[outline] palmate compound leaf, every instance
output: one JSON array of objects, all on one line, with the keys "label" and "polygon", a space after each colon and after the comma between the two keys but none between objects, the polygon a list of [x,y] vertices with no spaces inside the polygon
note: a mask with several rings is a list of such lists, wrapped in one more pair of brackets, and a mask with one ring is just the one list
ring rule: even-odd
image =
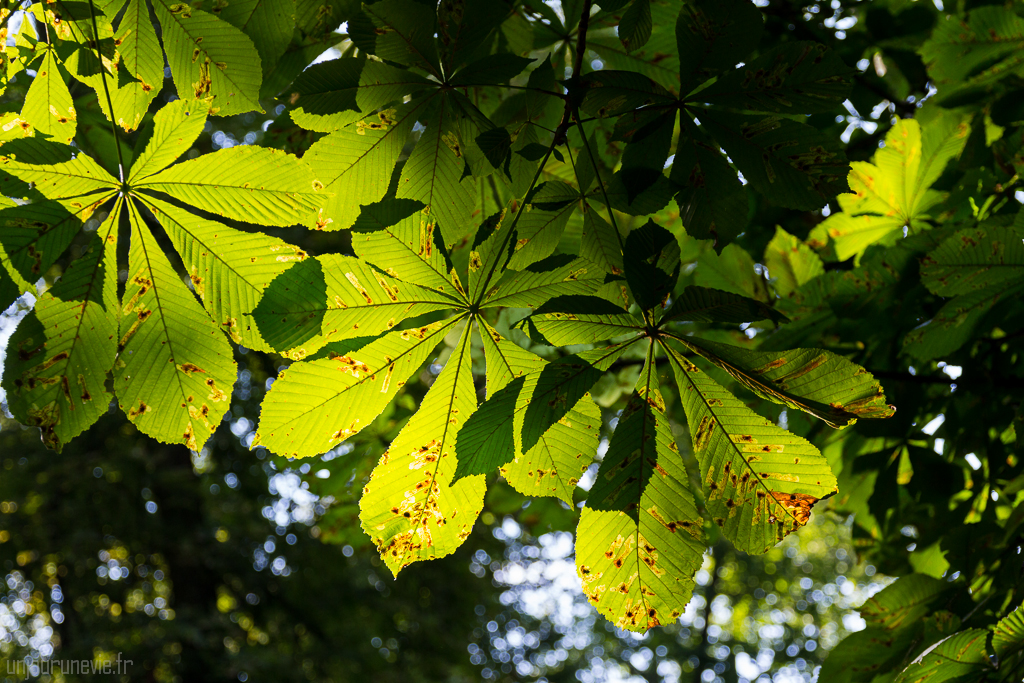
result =
[{"label": "palmate compound leaf", "polygon": [[[589,395],[585,395],[557,422],[550,427],[525,454],[522,449],[521,430],[525,412],[516,413],[513,423],[513,438],[508,447],[513,449],[514,459],[500,468],[502,475],[511,486],[524,495],[539,496],[554,496],[572,505],[573,493],[580,478],[589,465],[598,446],[601,421],[600,410]],[[492,327],[483,322],[481,332],[487,366],[487,397],[491,396],[513,383],[522,388],[519,395],[525,404],[546,361],[500,336]]]},{"label": "palmate compound leaf", "polygon": [[122,200],[118,199],[109,216],[92,236],[83,255],[71,264],[54,286],[40,296],[33,309],[20,323],[11,338],[4,376],[9,409],[20,422],[41,427],[44,444],[56,450],[90,426],[108,409],[112,396],[105,386],[108,372],[113,365],[117,350],[118,304],[117,297],[116,252],[117,231]]},{"label": "palmate compound leaf", "polygon": [[217,427],[230,405],[230,393],[237,376],[237,368],[232,356],[232,350],[219,326],[212,321],[179,277],[148,227],[134,201],[128,201],[127,208],[132,237],[126,288],[122,304],[117,361],[114,367],[114,387],[120,406],[139,430],[161,441],[186,444],[191,450],[198,450]]},{"label": "palmate compound leaf", "polygon": [[960,154],[970,132],[969,124],[958,116],[948,114],[930,123],[924,130],[916,119],[900,119],[887,134],[885,147],[876,152],[872,162],[853,162],[848,181],[852,193],[839,195],[837,200],[843,212],[835,212],[811,230],[807,243],[814,247],[823,247],[831,241],[838,259],[842,260],[862,254],[867,247],[876,243],[891,244],[903,236],[904,228],[911,234],[927,228],[928,211],[942,199],[942,195],[931,188],[949,161]]},{"label": "palmate compound leaf", "polygon": [[577,570],[589,601],[617,627],[640,632],[678,618],[686,607],[694,585],[693,576],[701,566],[705,544],[703,526],[688,485],[688,478],[670,428],[652,356],[650,352],[635,390],[622,413],[588,498],[578,527],[576,547]]},{"label": "palmate compound leaf", "polygon": [[360,500],[360,517],[363,528],[375,543],[386,564],[396,576],[402,568],[416,561],[442,557],[454,551],[468,536],[482,507],[485,488],[484,477],[479,475],[452,482],[456,464],[454,445],[457,431],[476,409],[476,394],[473,378],[470,348],[472,325],[467,323],[451,356],[423,399],[417,411],[390,445],[373,472]]},{"label": "palmate compound leaf", "polygon": [[739,550],[751,553],[763,553],[808,521],[813,503],[836,492],[836,480],[826,460],[815,447],[804,439],[780,428],[756,414],[689,361],[673,345],[664,345],[673,368],[690,431],[694,454],[699,464],[707,512]]},{"label": "palmate compound leaf", "polygon": [[766,352],[689,337],[676,337],[676,342],[718,366],[759,397],[811,414],[834,428],[842,428],[855,423],[857,419],[887,418],[894,414],[895,408],[887,404],[880,383],[866,370],[838,355],[822,349],[796,349]]},{"label": "palmate compound leaf", "polygon": [[251,446],[263,445],[273,452],[291,457],[306,457],[323,453],[367,426],[379,415],[399,390],[422,365],[436,346],[465,316],[459,316],[415,328],[394,330],[357,351],[341,356],[335,354],[320,360],[295,362],[276,379],[262,405],[259,427]]}]

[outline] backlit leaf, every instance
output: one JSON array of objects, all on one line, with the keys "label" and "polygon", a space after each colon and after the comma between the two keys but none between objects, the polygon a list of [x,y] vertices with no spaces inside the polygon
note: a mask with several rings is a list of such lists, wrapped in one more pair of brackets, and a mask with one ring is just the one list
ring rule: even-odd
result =
[{"label": "backlit leaf", "polygon": [[468,536],[482,507],[485,484],[483,476],[468,477],[452,483],[456,463],[455,434],[477,407],[470,354],[471,326],[467,325],[456,348],[421,403],[418,410],[390,445],[373,472],[360,500],[360,518],[364,529],[372,538],[385,562],[395,575],[412,562],[442,557],[454,551]]},{"label": "backlit leaf", "polygon": [[763,553],[809,520],[811,508],[818,500],[836,493],[836,480],[826,460],[815,447],[804,439],[780,428],[756,414],[670,346],[668,351],[675,374],[701,476],[707,512],[737,548],[749,553]]},{"label": "backlit leaf", "polygon": [[237,374],[231,348],[219,326],[214,323],[179,278],[133,202],[127,205],[131,229],[128,275],[121,311],[117,361],[114,367],[114,389],[120,406],[139,430],[161,441],[184,444],[192,450],[199,450],[216,429],[230,405],[230,396]]}]

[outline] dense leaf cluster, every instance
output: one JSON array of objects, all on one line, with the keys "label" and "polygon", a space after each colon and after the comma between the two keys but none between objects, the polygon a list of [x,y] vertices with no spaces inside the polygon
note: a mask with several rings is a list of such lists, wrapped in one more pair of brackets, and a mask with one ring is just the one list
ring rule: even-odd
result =
[{"label": "dense leaf cluster", "polygon": [[[763,553],[807,521],[814,503],[837,494],[872,544],[907,526],[901,495],[955,524],[1015,520],[1011,510],[986,519],[984,501],[951,491],[949,510],[915,489],[928,468],[963,469],[922,446],[914,424],[937,411],[907,395],[907,415],[864,428],[861,420],[893,416],[877,378],[902,377],[906,365],[977,354],[978,339],[1016,357],[1005,343],[1024,280],[1024,218],[1008,203],[1021,166],[1018,51],[1024,21],[1009,8],[984,5],[959,16],[927,13],[935,29],[909,28],[918,52],[892,42],[893,73],[905,74],[902,96],[853,69],[815,33],[762,40],[775,17],[744,0],[527,3],[396,0],[316,5],[288,2],[55,4],[4,15],[22,20],[6,63],[10,89],[32,76],[18,110],[3,118],[0,301],[42,291],[11,341],[3,379],[11,412],[57,449],[98,420],[113,399],[142,433],[199,451],[229,407],[237,347],[278,355],[287,363],[265,398],[251,446],[289,457],[318,457],[357,437],[415,383],[429,388],[364,483],[358,519],[394,574],[414,561],[448,555],[470,535],[495,469],[520,494],[583,504],[576,537],[576,566],[590,601],[619,627],[640,631],[675,619],[685,610],[709,535],[722,534],[744,553]],[[916,118],[894,119],[874,157],[849,163],[838,136],[815,125],[872,87],[916,114],[922,73],[939,89]],[[198,155],[193,144],[218,117],[257,111],[274,94],[282,101],[265,147],[242,145]],[[1016,442],[1001,412],[986,442],[950,440],[951,458]],[[996,647],[974,628],[958,651],[1019,658],[1020,638]],[[867,10],[867,26],[912,27],[916,10]],[[1005,472],[987,484],[995,502],[1015,493],[1017,459],[1008,453]],[[346,21],[339,54],[305,68],[340,21]],[[115,126],[80,125],[68,78],[92,116]],[[941,546],[913,568],[939,576],[946,572]],[[690,439],[678,442],[672,424],[684,424]],[[871,57],[880,79],[889,56]],[[308,231],[318,234],[316,250],[303,246]],[[814,225],[794,225],[793,214],[813,217]],[[800,414],[839,431],[824,433]]]}]

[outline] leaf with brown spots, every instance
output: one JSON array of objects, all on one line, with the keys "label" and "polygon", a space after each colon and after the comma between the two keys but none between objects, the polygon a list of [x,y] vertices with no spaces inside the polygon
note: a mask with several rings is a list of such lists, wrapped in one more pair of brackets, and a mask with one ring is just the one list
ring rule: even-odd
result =
[{"label": "leaf with brown spots", "polygon": [[795,349],[784,351],[761,351],[689,337],[676,337],[677,342],[724,370],[746,388],[764,399],[806,412],[834,428],[843,428],[853,424],[859,419],[891,418],[896,408],[887,404],[881,384],[865,369],[832,352],[820,349]]},{"label": "leaf with brown spots", "polygon": [[694,585],[693,576],[701,566],[705,545],[703,526],[688,485],[688,478],[672,434],[653,359],[649,354],[635,391],[622,413],[590,493],[577,530],[576,556],[578,572],[583,582],[583,591],[599,611],[620,628],[641,632],[658,625],[672,623],[686,607]]},{"label": "leaf with brown spots", "polygon": [[413,416],[390,445],[373,472],[360,500],[360,519],[364,530],[376,544],[383,560],[395,575],[412,562],[444,557],[460,546],[469,534],[483,505],[483,497],[486,486],[482,475],[452,481],[456,465],[455,438],[459,428],[476,409],[476,395],[473,382],[470,346],[472,328],[467,324],[455,349]]},{"label": "leaf with brown spots", "polygon": [[121,205],[120,199],[107,219],[92,236],[82,257],[73,262],[54,286],[41,295],[34,308],[19,325],[11,338],[4,376],[4,386],[10,411],[23,423],[40,427],[45,445],[57,450],[91,425],[107,411],[112,397],[105,385],[108,372],[114,363],[117,335],[116,237]]},{"label": "leaf with brown spots", "polygon": [[[664,345],[674,371],[700,472],[707,511],[723,528],[727,537],[742,551],[752,553],[764,553],[790,533],[806,523],[809,506],[813,501],[834,494],[837,489],[836,480],[826,460],[812,444],[760,417],[689,361],[671,345]],[[795,500],[781,494],[799,494]]]},{"label": "leaf with brown spots", "polygon": [[[216,324],[182,282],[146,224],[133,199],[127,206],[131,232],[128,277],[122,303],[117,362],[114,371],[114,391],[125,413],[144,402],[149,408],[130,416],[141,431],[161,441],[184,444],[193,450],[199,450],[216,429],[230,405],[228,394],[238,375],[230,346],[220,326]],[[203,372],[195,372],[191,368],[202,368]]]}]

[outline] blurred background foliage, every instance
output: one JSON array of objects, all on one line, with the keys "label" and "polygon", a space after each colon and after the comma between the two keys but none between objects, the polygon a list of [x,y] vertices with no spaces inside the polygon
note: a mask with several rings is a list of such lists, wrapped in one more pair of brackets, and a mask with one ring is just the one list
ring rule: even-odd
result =
[{"label": "blurred background foliage", "polygon": [[[1007,297],[980,315],[953,320],[958,344],[935,353],[905,353],[903,340],[947,303],[921,283],[919,260],[957,229],[1018,224],[1024,163],[1024,31],[1000,38],[1011,49],[957,71],[958,55],[935,37],[981,8],[1005,9],[1024,22],[1021,2],[899,0],[807,2],[759,0],[766,23],[762,48],[795,39],[822,41],[858,71],[844,111],[811,116],[810,123],[843,143],[851,161],[869,161],[898,120],[915,117],[926,131],[953,117],[970,128],[962,148],[931,187],[942,195],[915,239],[881,241],[840,262],[834,241],[807,238],[840,207],[837,201],[815,212],[781,209],[748,192],[748,228],[722,253],[687,235],[672,202],[657,217],[677,234],[683,254],[684,282],[730,290],[775,304],[795,322],[783,328],[718,326],[722,341],[761,341],[765,347],[819,346],[845,354],[881,379],[897,416],[839,432],[745,395],[756,410],[822,446],[840,478],[840,494],[816,507],[812,523],[763,557],[749,557],[716,540],[708,551],[694,599],[678,623],[638,636],[615,630],[588,606],[573,570],[571,535],[576,515],[554,500],[524,500],[508,487],[492,485],[481,521],[464,547],[450,559],[419,565],[393,582],[357,523],[359,493],[379,455],[411,414],[444,354],[368,429],[318,459],[290,462],[249,446],[260,402],[285,360],[240,349],[233,408],[202,452],[155,444],[114,412],[58,455],[43,450],[37,431],[0,417],[0,592],[0,679],[17,662],[121,657],[135,664],[124,680],[355,681],[607,681],[809,681],[844,636],[866,625],[855,609],[895,577],[924,573],[949,585],[924,611],[947,622],[984,629],[1020,605],[1024,473],[1017,447],[1024,376],[1019,356],[1024,328],[1019,297]],[[268,74],[264,115],[247,114],[211,121],[190,156],[242,143],[274,146],[301,154],[317,136],[290,123],[287,101],[273,98],[306,63],[351,51],[343,27],[315,24],[289,47],[281,74]],[[72,82],[82,148],[115,171],[114,140],[90,90]],[[635,380],[640,363],[626,363],[603,380],[594,396],[605,410],[606,436]],[[521,10],[533,29],[517,37],[538,50],[564,39],[546,17],[563,6],[530,1]],[[882,661],[863,641],[824,670],[829,680],[873,680],[842,662]],[[289,229],[286,239],[314,253],[347,250],[346,235]],[[15,74],[0,102],[0,112],[18,112],[30,80]],[[938,629],[903,649],[888,665],[896,672],[945,631]],[[2,315],[4,341],[24,309],[16,305]],[[809,270],[788,274],[787,249]],[[130,136],[122,144],[128,157],[146,143]],[[348,4],[338,1],[326,15],[342,17]],[[565,239],[578,238],[580,227],[570,223]]]}]

